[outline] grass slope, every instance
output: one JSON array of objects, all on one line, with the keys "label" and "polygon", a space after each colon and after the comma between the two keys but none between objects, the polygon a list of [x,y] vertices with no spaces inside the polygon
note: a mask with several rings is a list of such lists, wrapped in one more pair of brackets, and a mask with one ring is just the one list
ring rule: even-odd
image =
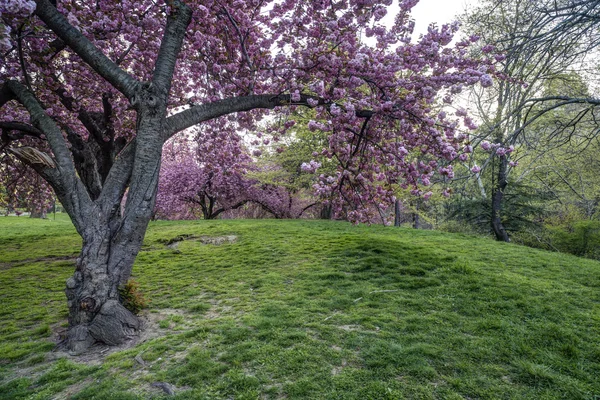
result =
[{"label": "grass slope", "polygon": [[[56,221],[0,217],[0,399],[140,399],[167,396],[152,383],[165,382],[176,387],[174,399],[594,399],[600,397],[600,263],[469,236],[323,221],[228,221],[156,222],[151,225],[134,270],[135,278],[152,301],[147,313],[158,318],[160,337],[106,357],[103,363],[89,364],[75,358],[57,358],[53,352],[52,332],[65,327],[67,309],[62,287],[72,271],[80,242],[70,223],[61,215]],[[237,242],[212,245],[196,240],[201,236],[237,235]],[[190,234],[197,238],[180,242],[176,249],[165,246],[165,241]]]}]

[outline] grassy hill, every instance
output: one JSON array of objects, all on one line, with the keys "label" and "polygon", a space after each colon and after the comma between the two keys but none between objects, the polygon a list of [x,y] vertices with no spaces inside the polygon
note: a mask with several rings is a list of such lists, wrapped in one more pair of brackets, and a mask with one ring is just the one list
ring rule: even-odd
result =
[{"label": "grassy hill", "polygon": [[69,221],[61,215],[56,221],[9,217],[0,219],[0,399],[140,399],[165,397],[183,399],[600,399],[600,262],[462,235],[375,226],[353,226],[343,222],[262,220],[231,221],[161,222],[152,223],[134,269],[134,278],[152,302],[144,312],[151,334],[136,347],[114,352],[99,346],[93,356],[70,357],[53,351],[56,337],[66,326],[65,280],[72,272],[80,241]]}]

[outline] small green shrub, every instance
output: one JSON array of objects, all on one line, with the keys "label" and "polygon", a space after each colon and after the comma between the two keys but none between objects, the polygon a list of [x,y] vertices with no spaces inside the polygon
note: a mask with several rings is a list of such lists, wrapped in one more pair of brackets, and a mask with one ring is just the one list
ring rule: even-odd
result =
[{"label": "small green shrub", "polygon": [[532,247],[572,254],[577,256],[600,260],[600,221],[592,220],[576,220],[556,224],[548,223],[538,229],[523,232],[513,233],[512,238],[515,243],[519,243],[527,246]]},{"label": "small green shrub", "polygon": [[149,301],[140,290],[139,285],[135,280],[130,280],[124,285],[119,288],[119,292],[122,304],[129,310],[134,314],[138,314],[140,311],[148,306]]},{"label": "small green shrub", "polygon": [[472,234],[481,233],[477,229],[467,223],[462,222],[455,220],[447,220],[438,227],[438,229],[445,232],[454,233]]},{"label": "small green shrub", "polygon": [[550,227],[552,243],[559,251],[570,253],[579,256],[595,259],[600,259],[600,221],[586,220],[581,220],[567,226]]}]

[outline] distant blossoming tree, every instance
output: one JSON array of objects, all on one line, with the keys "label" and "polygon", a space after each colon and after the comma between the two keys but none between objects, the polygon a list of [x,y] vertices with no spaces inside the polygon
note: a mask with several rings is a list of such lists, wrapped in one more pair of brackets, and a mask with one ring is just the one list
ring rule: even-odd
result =
[{"label": "distant blossoming tree", "polygon": [[252,160],[240,144],[240,138],[234,134],[225,139],[219,133],[196,133],[204,138],[197,145],[181,139],[166,145],[164,149],[156,205],[156,217],[170,219],[195,219],[201,215],[204,219],[214,219],[225,211],[237,209],[249,201],[251,188],[254,182],[246,176],[247,169],[252,167]]}]

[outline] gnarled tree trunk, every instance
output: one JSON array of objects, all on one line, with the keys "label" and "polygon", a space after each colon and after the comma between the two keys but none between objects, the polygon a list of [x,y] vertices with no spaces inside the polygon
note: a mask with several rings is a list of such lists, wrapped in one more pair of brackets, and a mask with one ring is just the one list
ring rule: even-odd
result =
[{"label": "gnarled tree trunk", "polygon": [[111,223],[103,217],[91,222],[92,228],[84,230],[82,251],[77,261],[75,273],[67,280],[65,293],[67,297],[69,310],[69,329],[65,345],[71,352],[80,353],[97,341],[111,345],[117,345],[122,343],[136,335],[141,327],[139,319],[122,305],[119,298],[119,286],[127,281],[132,265],[132,253],[128,257],[119,250],[123,248],[123,243],[119,243],[114,228],[116,220]]}]

